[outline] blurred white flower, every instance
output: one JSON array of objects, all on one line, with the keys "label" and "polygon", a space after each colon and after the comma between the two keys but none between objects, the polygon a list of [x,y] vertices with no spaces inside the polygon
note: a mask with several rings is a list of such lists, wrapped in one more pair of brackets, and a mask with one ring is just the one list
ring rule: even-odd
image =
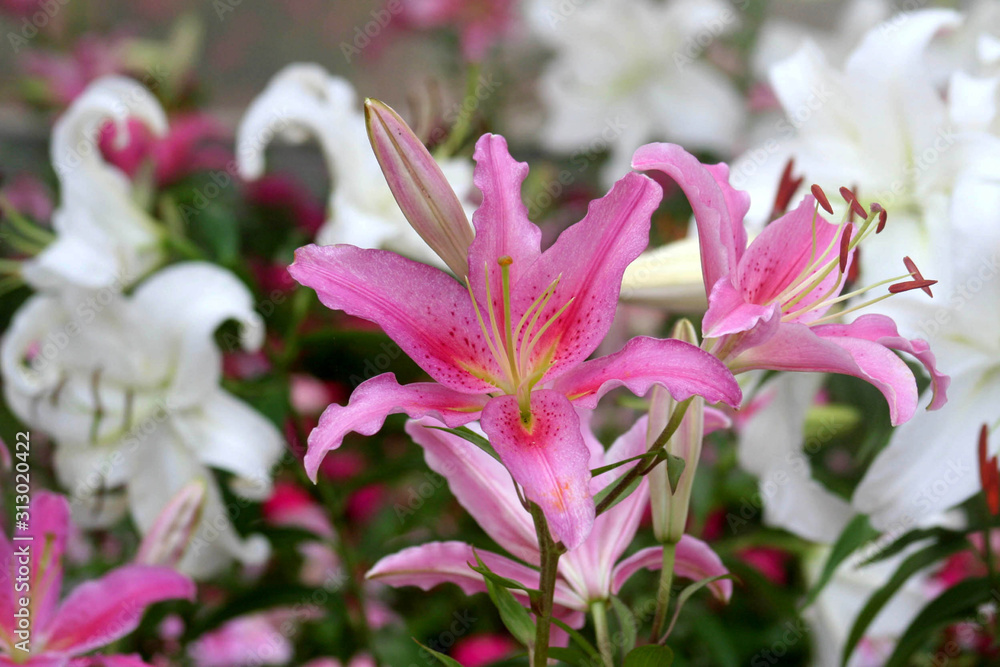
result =
[{"label": "blurred white flower", "polygon": [[[860,565],[865,557],[870,555],[863,550],[857,552],[840,565],[814,603],[803,613],[810,626],[814,654],[812,664],[818,667],[840,667],[842,652],[855,619],[872,594],[884,585],[904,560],[906,553],[867,565]],[[848,667],[878,667],[885,664],[899,638],[922,608],[934,595],[936,588],[925,571],[912,576],[877,615],[847,663]],[[806,578],[810,585],[816,583],[831,550],[825,547],[815,551],[805,562]]]},{"label": "blurred white flower", "polygon": [[779,376],[762,386],[748,408],[751,413],[739,431],[739,460],[742,468],[758,476],[763,509],[763,523],[787,530],[805,539],[822,544],[833,544],[854,514],[847,501],[834,494],[813,477],[808,453],[812,453],[823,443],[806,441],[804,431],[808,411],[814,405],[824,377],[820,374],[788,373]]},{"label": "blurred white flower", "polygon": [[838,11],[834,25],[814,26],[773,15],[768,16],[761,26],[755,40],[752,58],[752,70],[756,78],[765,79],[772,66],[792,55],[807,42],[812,42],[823,52],[827,62],[836,67],[841,67],[866,32],[888,18],[892,8],[889,0],[850,0]]},{"label": "blurred white flower", "polygon": [[26,282],[37,289],[58,290],[71,286],[93,289],[110,288],[120,292],[157,267],[163,259],[162,231],[137,200],[132,183],[123,172],[103,159],[99,146],[100,129],[109,121],[116,123],[118,139],[128,140],[128,122],[131,118],[142,122],[158,135],[166,134],[167,124],[165,113],[153,95],[137,81],[119,76],[107,76],[92,83],[70,106],[55,124],[50,147],[51,160],[59,182],[60,204],[51,217],[56,239],[39,254],[24,264],[23,275]]},{"label": "blurred white flower", "polygon": [[268,419],[220,388],[222,358],[213,338],[220,324],[233,319],[242,326],[240,338],[224,335],[226,346],[257,349],[262,342],[264,329],[248,290],[233,275],[214,265],[184,262],[158,272],[126,297],[107,289],[77,300],[41,294],[30,298],[16,314],[0,348],[0,367],[7,404],[24,423],[49,433],[56,444],[55,463],[57,475],[70,492],[77,520],[90,525],[106,525],[118,519],[127,506],[141,534],[150,531],[163,507],[187,484],[198,479],[207,487],[200,522],[179,568],[195,576],[208,576],[235,558],[247,563],[261,562],[269,550],[263,537],[241,538],[236,532],[210,467],[232,472],[231,489],[240,496],[262,500],[271,492],[271,469],[284,448],[281,435]]},{"label": "blurred white flower", "polygon": [[[779,182],[779,174],[791,156],[795,159],[796,172],[832,193],[842,186],[855,188],[861,201],[881,203],[888,211],[888,224],[878,241],[861,253],[860,266],[865,284],[903,274],[902,257],[909,254],[926,275],[944,283],[954,279],[932,249],[952,243],[947,220],[975,211],[996,217],[998,213],[982,210],[994,199],[997,183],[981,176],[994,168],[986,162],[979,135],[964,129],[960,116],[972,111],[952,108],[925,74],[927,45],[941,32],[955,29],[962,20],[956,12],[934,9],[895,16],[868,33],[842,69],[829,66],[819,46],[807,42],[795,55],[771,68],[771,83],[787,117],[773,126],[773,136],[738,159],[732,170],[732,183],[751,193],[750,222],[759,226],[766,222]],[[919,297],[919,293],[887,302],[885,312],[893,318],[900,303]],[[832,200],[839,216],[847,204]]]},{"label": "blurred white flower", "polygon": [[[263,175],[266,146],[276,137],[298,143],[314,137],[322,149],[332,181],[328,205],[328,219],[316,236],[319,245],[348,244],[364,248],[388,249],[420,261],[444,268],[444,264],[410,226],[393,197],[369,143],[363,113],[351,84],[345,79],[331,75],[316,64],[292,64],[279,71],[248,108],[237,131],[237,159],[241,175],[250,180]],[[461,197],[472,189],[472,162],[466,158],[439,159],[441,168],[454,191]],[[472,208],[467,206],[467,215],[471,217]]]},{"label": "blurred white flower", "polygon": [[706,149],[729,155],[733,151],[745,116],[744,102],[731,81],[703,57],[717,39],[737,29],[741,20],[738,7],[718,0],[670,0],[662,3],[649,0],[593,0],[581,3],[563,3],[539,0],[528,9],[530,22],[538,37],[556,52],[539,81],[539,92],[548,116],[538,138],[551,150],[573,153],[574,164],[584,167],[604,149],[611,149],[611,157],[601,176],[608,185],[629,170],[631,155],[641,144],[651,140],[669,140],[693,150]]}]

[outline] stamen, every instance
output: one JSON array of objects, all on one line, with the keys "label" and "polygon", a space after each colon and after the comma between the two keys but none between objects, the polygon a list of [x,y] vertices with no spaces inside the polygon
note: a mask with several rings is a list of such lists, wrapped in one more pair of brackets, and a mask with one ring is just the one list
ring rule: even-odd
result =
[{"label": "stamen", "polygon": [[497,260],[501,270],[503,312],[506,334],[506,350],[509,364],[515,375],[513,379],[517,385],[516,377],[519,369],[517,364],[515,350],[515,342],[513,338],[511,309],[510,278],[510,266],[514,260],[509,256],[502,256]]},{"label": "stamen", "polygon": [[935,280],[914,280],[896,284],[889,286],[889,293],[896,294],[917,289],[921,289],[926,292],[930,292],[929,287],[939,282]]},{"label": "stamen", "polygon": [[[903,260],[906,267],[910,274],[915,280],[920,281],[925,280],[918,268],[910,257],[906,256]],[[921,288],[929,296],[934,297],[928,285],[928,287]]]},{"label": "stamen", "polygon": [[850,249],[851,233],[851,226],[846,226],[843,231],[840,242],[839,265],[839,271],[843,274],[846,270]]},{"label": "stamen", "polygon": [[867,219],[867,214],[863,206],[858,201],[854,192],[845,187],[841,187],[839,191],[841,195],[850,206],[851,212],[857,215],[862,219]]},{"label": "stamen", "polygon": [[[479,324],[484,335],[484,339],[492,355],[499,363],[503,357],[496,345],[492,336],[491,336],[481,312],[470,283],[468,276],[466,276],[465,280],[467,287]],[[489,295],[488,280],[488,271],[487,274],[487,292]],[[490,308],[492,312],[492,302]]]},{"label": "stamen", "polygon": [[794,168],[794,158],[789,158],[783,171],[781,177],[769,220],[773,220],[779,217],[785,213],[794,193],[799,187],[803,181],[804,177],[795,178],[792,173]]},{"label": "stamen", "polygon": [[835,213],[825,193],[818,184],[813,184],[811,187],[811,191],[813,195],[827,213],[831,214]]},{"label": "stamen", "polygon": [[870,209],[873,214],[877,212],[879,221],[875,233],[878,234],[884,229],[887,219],[887,212],[879,203],[871,203]]}]

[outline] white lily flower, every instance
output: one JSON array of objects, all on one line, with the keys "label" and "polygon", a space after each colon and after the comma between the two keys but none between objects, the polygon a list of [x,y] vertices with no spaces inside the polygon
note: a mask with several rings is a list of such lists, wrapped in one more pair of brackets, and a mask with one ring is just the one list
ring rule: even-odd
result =
[{"label": "white lily flower", "polygon": [[539,93],[548,115],[539,137],[549,149],[573,154],[573,161],[584,167],[603,149],[611,149],[611,158],[602,171],[602,179],[609,184],[628,170],[632,154],[641,144],[653,140],[669,140],[693,149],[707,149],[731,155],[744,119],[744,103],[730,79],[701,56],[713,41],[739,27],[739,9],[718,0],[671,0],[663,3],[650,0],[593,0],[582,3],[543,3],[530,13],[535,33],[556,52],[539,81]]},{"label": "white lily flower", "polygon": [[[324,155],[332,181],[328,204],[328,219],[316,236],[319,245],[348,244],[360,247],[388,249],[420,261],[444,268],[444,264],[410,226],[393,197],[369,143],[363,113],[352,86],[346,79],[330,75],[317,64],[292,64],[277,73],[265,89],[250,105],[237,130],[237,160],[242,177],[253,180],[264,174],[264,151],[275,136],[291,142],[303,142],[312,137],[317,140]],[[464,157],[438,160],[444,175],[460,198],[472,189],[472,163]],[[467,215],[471,216],[471,207],[467,207]]]},{"label": "white lily flower", "polygon": [[163,259],[162,230],[136,201],[131,181],[116,167],[103,160],[98,144],[101,127],[110,120],[117,125],[117,139],[127,140],[127,120],[138,119],[158,135],[166,133],[167,123],[164,111],[153,95],[138,82],[122,76],[107,76],[93,82],[70,106],[55,124],[50,148],[51,160],[59,181],[61,201],[52,218],[56,239],[38,255],[24,264],[23,275],[26,282],[37,289],[60,290],[68,286],[121,291],[157,267]]},{"label": "white lily flower", "polygon": [[892,8],[889,0],[850,0],[838,12],[834,25],[818,28],[781,17],[768,17],[761,26],[756,39],[752,60],[752,70],[757,78],[765,78],[773,65],[792,55],[807,42],[815,43],[824,54],[827,61],[835,66],[841,66],[866,32],[888,18]]},{"label": "white lily flower", "polygon": [[106,292],[72,303],[66,296],[35,295],[17,312],[0,348],[0,363],[6,400],[13,412],[25,423],[48,433],[56,444],[55,465],[59,480],[70,490],[77,519],[86,525],[106,525],[120,518],[126,504],[141,534],[148,532],[167,503],[186,485],[195,480],[205,484],[205,504],[193,542],[179,567],[194,576],[209,576],[234,558],[247,563],[262,562],[269,550],[263,537],[240,538],[231,524],[233,505],[225,506],[211,468],[225,470],[233,475],[232,489],[238,496],[261,500],[271,491],[271,469],[283,450],[282,434],[267,419],[220,387],[222,357],[213,337],[220,324],[231,319],[241,324],[241,338],[233,344],[255,350],[262,343],[264,328],[248,290],[231,274],[214,265],[191,262],[165,268],[141,284],[132,295],[105,298]]},{"label": "white lily flower", "polygon": [[824,376],[820,374],[788,373],[780,375],[759,389],[766,404],[755,411],[740,430],[739,459],[741,466],[758,477],[763,510],[763,523],[787,530],[805,539],[822,544],[833,543],[854,514],[848,502],[830,491],[812,476],[809,456],[824,443],[818,440],[806,441],[804,431],[808,411],[814,404]]}]

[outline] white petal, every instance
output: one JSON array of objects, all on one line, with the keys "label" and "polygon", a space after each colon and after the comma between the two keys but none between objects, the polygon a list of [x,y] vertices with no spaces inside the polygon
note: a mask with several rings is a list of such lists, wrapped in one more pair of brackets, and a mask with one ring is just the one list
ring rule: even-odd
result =
[{"label": "white petal", "polygon": [[1000,403],[1000,386],[995,369],[991,373],[987,367],[985,374],[981,368],[953,375],[949,393],[949,403],[944,409],[932,412],[920,411],[909,421],[896,429],[888,445],[875,459],[856,490],[851,503],[861,511],[869,514],[875,528],[901,533],[914,527],[939,521],[943,512],[978,492],[980,487],[976,446],[978,431],[983,423],[995,424]]},{"label": "white petal", "polygon": [[198,406],[177,415],[173,422],[174,427],[192,454],[204,465],[229,471],[237,476],[232,485],[234,491],[246,497],[261,501],[269,496],[272,488],[272,471],[284,449],[284,442],[281,434],[271,422],[243,402],[222,391],[216,391]]},{"label": "white petal", "polygon": [[797,373],[780,376],[763,389],[775,392],[771,402],[750,418],[740,434],[739,457],[742,466],[759,477],[765,523],[782,528],[815,542],[833,543],[853,514],[847,502],[832,493],[812,478],[809,459],[804,452],[804,425],[807,412],[814,402],[823,379],[822,375]]}]

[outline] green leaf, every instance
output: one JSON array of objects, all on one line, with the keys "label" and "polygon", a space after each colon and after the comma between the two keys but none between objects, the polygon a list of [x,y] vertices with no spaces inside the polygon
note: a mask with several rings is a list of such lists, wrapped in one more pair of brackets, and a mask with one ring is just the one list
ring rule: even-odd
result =
[{"label": "green leaf", "polygon": [[[640,476],[634,479],[628,486],[624,492],[618,496],[612,504],[605,511],[609,510],[618,504],[636,490],[644,478]],[[603,499],[609,495],[619,482],[619,478],[609,484],[599,491],[594,497],[595,506],[600,504]]]},{"label": "green leaf", "polygon": [[875,554],[860,564],[865,565],[885,559],[900,553],[910,545],[927,539],[933,539],[938,543],[949,539],[964,538],[966,531],[956,531],[938,527],[923,529],[917,529],[906,533],[890,544],[882,548]]},{"label": "green leaf", "polygon": [[552,617],[551,622],[558,626],[566,632],[576,644],[580,646],[590,657],[598,663],[602,662],[598,651],[581,633],[574,629],[564,622]]},{"label": "green leaf", "polygon": [[659,450],[654,452],[648,452],[591,470],[592,476],[597,476],[614,469],[635,461],[650,458],[664,458],[665,454],[665,450]]},{"label": "green leaf", "polygon": [[479,557],[477,552],[473,549],[478,565],[468,565],[472,570],[482,575],[487,579],[506,589],[517,589],[522,590],[529,594],[541,594],[538,590],[529,588],[521,583],[497,574],[491,571]]},{"label": "green leaf", "polygon": [[434,650],[424,645],[415,638],[412,640],[421,647],[425,651],[438,660],[442,664],[448,667],[462,667],[461,663],[450,657]]},{"label": "green leaf", "polygon": [[911,623],[900,639],[885,667],[903,667],[909,664],[910,657],[928,641],[934,631],[948,624],[975,616],[978,606],[991,599],[992,587],[987,577],[964,580],[944,591],[941,595],[926,605]]},{"label": "green leaf", "polygon": [[968,542],[964,538],[942,543],[935,543],[907,557],[886,584],[872,594],[856,617],[843,650],[842,665],[846,665],[854,649],[873,620],[883,608],[908,579],[919,571],[968,546]]},{"label": "green leaf", "polygon": [[678,596],[673,616],[664,636],[669,636],[675,624],[686,601],[697,592],[710,584],[723,579],[731,579],[738,582],[738,578],[732,574],[726,574],[703,579],[693,583],[684,588]]},{"label": "green leaf", "polygon": [[671,454],[667,454],[667,475],[672,494],[676,493],[677,486],[686,466],[686,461],[682,458]]},{"label": "green leaf", "polygon": [[[481,569],[493,576],[484,575],[488,594],[499,613],[504,624],[514,637],[523,645],[530,646],[535,637],[535,624],[528,612],[514,597],[508,588],[493,579],[497,578],[504,579],[491,572],[488,568],[476,554],[477,561]],[[481,572],[480,568],[475,571]]]},{"label": "green leaf", "polygon": [[674,658],[672,650],[669,647],[656,645],[646,645],[634,649],[626,656],[623,667],[669,667],[673,662]]},{"label": "green leaf", "polygon": [[631,610],[621,599],[616,596],[611,596],[611,603],[619,623],[623,638],[622,652],[625,656],[634,648],[637,640],[638,626],[637,620]]},{"label": "green leaf", "polygon": [[496,461],[501,461],[498,454],[486,438],[476,433],[467,427],[450,428],[431,426],[424,427],[446,432],[459,437],[475,445],[493,457]]},{"label": "green leaf", "polygon": [[867,516],[858,514],[848,523],[832,548],[819,578],[807,595],[803,605],[803,609],[811,605],[832,577],[838,566],[860,546],[878,536],[878,532],[870,525]]}]

